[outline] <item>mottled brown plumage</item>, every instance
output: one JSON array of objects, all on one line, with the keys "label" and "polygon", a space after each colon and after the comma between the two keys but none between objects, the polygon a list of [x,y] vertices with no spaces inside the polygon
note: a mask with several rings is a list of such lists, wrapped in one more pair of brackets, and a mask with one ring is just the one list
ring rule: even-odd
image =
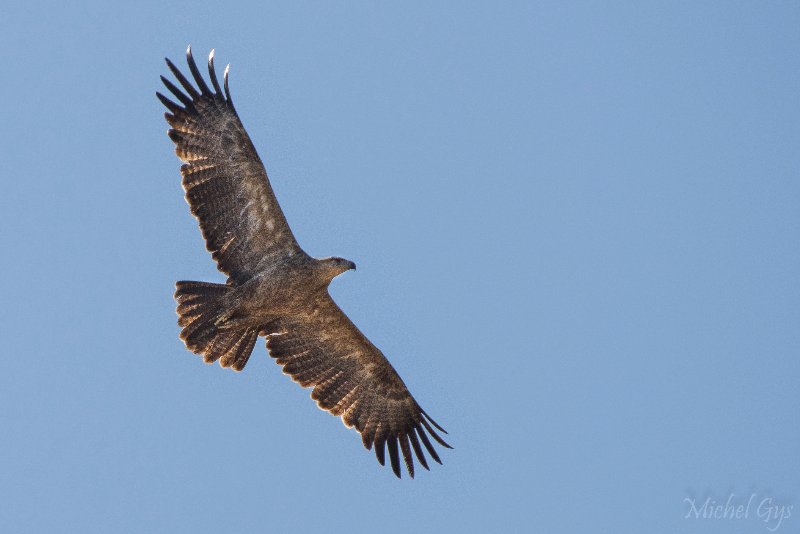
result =
[{"label": "mottled brown plumage", "polygon": [[186,57],[196,88],[167,58],[166,62],[182,89],[162,76],[162,81],[180,104],[157,92],[157,96],[169,110],[165,115],[181,166],[186,199],[199,224],[208,248],[221,271],[228,276],[227,284],[178,281],[175,295],[182,338],[191,351],[203,356],[207,363],[217,362],[240,372],[245,366],[258,336],[266,336],[268,352],[294,380],[304,387],[313,387],[311,396],[321,408],[341,417],[346,426],[357,428],[367,449],[372,449],[383,466],[387,447],[393,472],[400,478],[400,454],[410,475],[414,476],[413,450],[422,467],[429,469],[423,447],[435,461],[442,463],[427,434],[444,447],[451,448],[434,430],[445,431],[421,409],[384,355],[369,341],[332,300],[327,289],[332,278],[356,266],[343,258],[314,259],[306,254],[296,242],[270,186],[266,171],[234,108],[228,85],[228,67],[224,74],[224,94],[214,70],[214,51],[209,56],[208,69],[212,87],[207,86],[188,48]]}]

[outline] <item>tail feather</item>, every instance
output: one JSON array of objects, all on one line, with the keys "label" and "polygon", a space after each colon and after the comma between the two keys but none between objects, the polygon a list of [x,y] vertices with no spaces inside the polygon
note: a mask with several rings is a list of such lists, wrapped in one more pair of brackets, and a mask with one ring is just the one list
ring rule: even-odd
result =
[{"label": "tail feather", "polygon": [[[235,370],[241,371],[247,362],[253,350],[258,334],[255,328],[250,329],[227,331],[218,335],[212,348],[211,352],[214,358],[219,358],[221,367],[230,367]],[[224,343],[217,344],[216,340],[225,339]]]},{"label": "tail feather", "polygon": [[226,285],[201,282],[193,282],[181,281],[176,284],[175,298],[177,302],[178,323],[182,328],[180,336],[190,350],[203,356],[205,362],[210,363],[219,360],[222,367],[230,367],[238,371],[242,370],[247,362],[255,344],[258,333],[257,328],[246,328],[242,329],[220,328],[219,324],[225,313],[223,298],[232,288]]}]

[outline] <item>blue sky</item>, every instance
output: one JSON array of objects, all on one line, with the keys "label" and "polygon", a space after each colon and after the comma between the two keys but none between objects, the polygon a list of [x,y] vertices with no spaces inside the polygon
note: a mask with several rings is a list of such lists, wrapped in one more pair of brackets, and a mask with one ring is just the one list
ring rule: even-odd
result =
[{"label": "blue sky", "polygon": [[[146,3],[124,4],[5,5],[0,23],[3,56],[0,223],[4,371],[0,375],[0,527],[6,532],[285,532],[292,528],[338,532],[610,532],[689,533],[796,531],[800,522],[799,402],[800,326],[800,5],[793,2],[549,3],[275,3]],[[331,291],[338,303],[390,359],[422,406],[447,429],[455,449],[443,453],[444,465],[399,481],[338,420],[325,413],[267,357],[262,339],[243,374],[203,364],[179,342],[172,293],[176,279],[221,281],[182,196],[178,168],[156,93],[165,55],[181,64],[189,43],[199,59],[216,47],[218,64],[231,63],[231,89],[240,115],[268,168],[274,188],[300,244],[313,256],[340,255],[360,266],[334,281]],[[757,495],[746,518],[686,518],[691,502],[728,502],[738,505]],[[779,525],[756,509],[765,500],[795,513]]]}]

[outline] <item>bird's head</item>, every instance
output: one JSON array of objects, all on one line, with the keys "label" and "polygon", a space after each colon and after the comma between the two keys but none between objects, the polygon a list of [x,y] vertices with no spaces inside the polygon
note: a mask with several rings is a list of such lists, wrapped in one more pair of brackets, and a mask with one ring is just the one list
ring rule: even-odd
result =
[{"label": "bird's head", "polygon": [[323,267],[328,281],[332,280],[333,278],[346,271],[351,270],[355,270],[356,266],[354,262],[338,257],[331,257],[320,260],[320,263]]}]

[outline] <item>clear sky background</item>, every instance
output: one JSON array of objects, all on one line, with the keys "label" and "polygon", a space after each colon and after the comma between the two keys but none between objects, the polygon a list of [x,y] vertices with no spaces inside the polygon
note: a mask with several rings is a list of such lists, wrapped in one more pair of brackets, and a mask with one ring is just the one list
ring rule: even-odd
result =
[{"label": "clear sky background", "polygon": [[[0,179],[0,322],[3,369],[0,375],[0,527],[3,532],[347,532],[558,532],[737,533],[769,532],[755,508],[764,498],[795,509],[778,531],[800,530],[800,247],[800,6],[797,2],[537,3],[256,2],[237,4],[186,2],[4,4],[0,21],[3,56]],[[167,55],[181,65],[190,42],[199,60],[215,47],[220,68],[231,62],[231,91],[295,234],[309,254],[352,258],[359,268],[333,281],[334,298],[390,359],[421,404],[449,431],[454,451],[442,451],[444,465],[399,481],[362,448],[358,435],[322,410],[267,357],[262,339],[243,374],[205,365],[179,341],[172,292],[177,279],[221,281],[183,197],[178,167],[156,92]],[[687,519],[688,499],[724,501],[732,494],[736,505],[757,494],[747,519]]]}]

